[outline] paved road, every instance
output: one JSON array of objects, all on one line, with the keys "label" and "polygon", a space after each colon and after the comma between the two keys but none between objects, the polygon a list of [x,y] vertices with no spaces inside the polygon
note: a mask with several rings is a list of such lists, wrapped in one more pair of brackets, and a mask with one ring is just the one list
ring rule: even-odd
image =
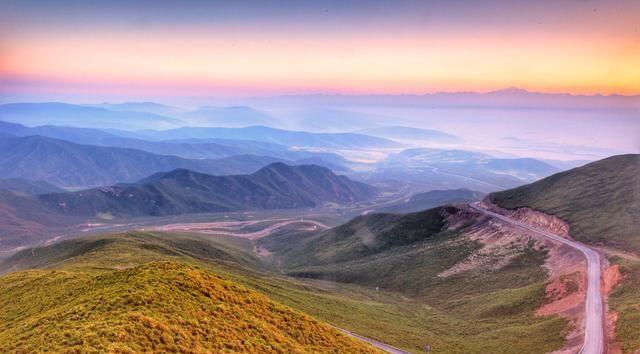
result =
[{"label": "paved road", "polygon": [[585,332],[584,344],[578,354],[602,354],[604,350],[604,326],[602,298],[600,290],[601,269],[599,253],[579,243],[528,225],[502,215],[486,210],[479,206],[479,203],[471,203],[470,207],[480,212],[510,224],[541,235],[579,250],[587,260],[587,273],[588,281],[587,285]]},{"label": "paved road", "polygon": [[[316,220],[295,218],[296,219],[281,219],[241,221],[227,221],[211,222],[187,223],[167,224],[151,228],[152,230],[163,231],[188,231],[197,233],[217,235],[239,237],[251,239],[256,239],[267,236],[276,230],[291,224],[304,224],[312,226],[319,230],[324,230],[330,227]],[[243,232],[244,228],[269,221],[274,221],[274,223],[256,231]]]},{"label": "paved road", "polygon": [[410,354],[410,353],[394,347],[372,339],[368,338],[338,327],[334,327],[347,335],[362,341],[370,344],[375,347],[388,353],[395,354]]}]

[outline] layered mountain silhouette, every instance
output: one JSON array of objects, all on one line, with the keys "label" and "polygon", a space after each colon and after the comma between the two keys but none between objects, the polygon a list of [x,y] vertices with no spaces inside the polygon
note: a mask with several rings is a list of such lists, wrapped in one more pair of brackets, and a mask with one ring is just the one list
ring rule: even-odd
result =
[{"label": "layered mountain silhouette", "polygon": [[0,120],[31,125],[53,124],[72,125],[80,127],[105,128],[127,127],[133,129],[140,129],[151,124],[161,127],[173,127],[180,126],[182,122],[178,119],[146,112],[124,110],[116,111],[98,107],[54,102],[47,103],[13,103],[0,105]]},{"label": "layered mountain silhouette", "polygon": [[67,193],[54,193],[39,195],[39,200],[54,211],[69,215],[94,216],[105,212],[115,216],[154,216],[206,212],[234,211],[256,209],[286,209],[318,206],[328,202],[335,203],[351,203],[373,198],[377,191],[372,187],[335,174],[326,168],[314,165],[290,166],[280,163],[273,163],[249,175],[214,176],[185,169],[178,169],[168,172],[157,173],[132,184],[111,186]]},{"label": "layered mountain silhouette", "polygon": [[[294,164],[303,164],[311,162],[333,168],[340,172],[348,170],[339,164],[340,159],[333,159],[331,154],[293,153],[289,156],[298,157],[300,162],[276,157],[246,154],[229,155],[223,158],[211,159],[196,158],[190,159],[172,155],[162,155],[150,153],[139,149],[78,144],[62,140],[39,136],[24,136],[20,137],[0,136],[0,179],[20,178],[34,180],[41,180],[60,187],[85,187],[102,186],[125,182],[132,182],[157,172],[183,168],[209,174],[220,175],[251,173],[273,162],[286,162]],[[218,148],[208,144],[174,144],[197,154],[197,150],[206,155],[213,149],[220,151],[235,149],[231,148]],[[170,151],[172,144],[144,142],[139,144],[132,142],[126,146],[145,147],[152,145],[162,151]],[[325,162],[325,158],[336,162]],[[167,145],[166,150],[162,150],[163,145]]]}]

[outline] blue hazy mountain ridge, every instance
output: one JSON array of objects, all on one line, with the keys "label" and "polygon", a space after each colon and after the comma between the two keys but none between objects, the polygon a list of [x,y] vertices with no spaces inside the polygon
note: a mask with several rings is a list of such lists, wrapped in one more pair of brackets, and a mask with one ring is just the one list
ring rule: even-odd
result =
[{"label": "blue hazy mountain ridge", "polygon": [[66,193],[51,193],[38,196],[39,200],[54,211],[67,215],[94,217],[99,214],[107,213],[114,216],[128,217],[135,216],[154,216],[208,212],[215,212],[264,209],[286,209],[314,207],[327,202],[336,203],[351,203],[371,199],[377,195],[377,190],[373,187],[335,174],[328,169],[317,165],[290,166],[282,163],[273,163],[249,175],[214,176],[185,169],[178,169],[168,172],[160,172],[133,183]]},{"label": "blue hazy mountain ridge", "polygon": [[383,126],[362,130],[361,133],[374,136],[392,139],[442,143],[458,143],[463,142],[461,138],[452,134],[436,130],[394,125],[389,125],[387,126]]},{"label": "blue hazy mountain ridge", "polygon": [[254,140],[290,146],[301,147],[347,149],[382,148],[396,148],[402,145],[392,140],[355,133],[314,133],[286,130],[261,126],[252,126],[243,128],[190,127],[186,127],[164,130],[141,130],[133,132],[110,130],[108,131],[114,134],[142,139],[157,140],[208,139],[214,138],[219,139]]},{"label": "blue hazy mountain ridge", "polygon": [[348,162],[339,155],[334,153],[299,150],[293,150],[284,145],[250,140],[214,139],[200,140],[196,139],[176,141],[151,141],[135,138],[123,137],[97,129],[47,125],[45,126],[29,127],[19,124],[0,121],[0,134],[4,133],[15,136],[26,136],[39,135],[71,142],[79,144],[94,145],[109,147],[131,148],[161,155],[170,155],[193,159],[220,158],[236,155],[245,155],[268,156],[275,158],[294,161],[312,159],[315,163],[323,165],[323,160],[332,165],[338,171],[347,171],[344,165]]},{"label": "blue hazy mountain ridge", "polygon": [[14,192],[18,194],[31,195],[37,195],[47,193],[58,193],[65,192],[65,190],[53,185],[43,181],[34,181],[21,178],[12,178],[8,179],[0,179],[0,189],[8,190]]},{"label": "blue hazy mountain ridge", "polygon": [[49,124],[68,125],[79,127],[98,128],[143,129],[151,126],[169,128],[183,125],[180,119],[145,112],[121,110],[117,111],[96,107],[53,102],[47,103],[12,103],[0,105],[0,120],[33,126]]},{"label": "blue hazy mountain ridge", "polygon": [[168,116],[172,117],[176,116],[185,111],[185,109],[153,102],[135,102],[113,103],[104,102],[100,104],[88,105],[96,107],[103,108],[115,111],[133,111],[151,113],[163,116]]},{"label": "blue hazy mountain ridge", "polygon": [[249,101],[253,104],[305,105],[310,106],[338,107],[351,106],[355,107],[374,106],[407,106],[414,107],[419,106],[440,107],[503,108],[569,109],[601,109],[624,110],[636,110],[640,101],[640,95],[578,95],[563,93],[547,93],[533,92],[514,87],[484,93],[474,92],[444,92],[421,94],[391,95],[382,94],[362,95],[319,94],[301,95],[286,95],[271,97],[255,98]]},{"label": "blue hazy mountain ridge", "polygon": [[90,106],[103,108],[115,111],[134,111],[150,113],[166,116],[179,118],[187,125],[201,125],[209,127],[244,127],[258,125],[267,125],[271,126],[277,122],[276,118],[267,112],[254,108],[246,106],[227,106],[223,107],[211,106],[202,106],[194,109],[177,107],[151,102],[126,102],[117,104],[111,103],[104,103]]},{"label": "blue hazy mountain ridge", "polygon": [[41,180],[62,187],[82,187],[101,186],[124,182],[132,182],[156,172],[172,170],[178,168],[185,168],[209,174],[220,175],[251,173],[266,165],[284,160],[267,156],[235,155],[219,159],[187,159],[170,155],[159,155],[135,149],[77,144],[62,140],[39,136],[27,136],[23,137],[0,137],[0,178],[23,178],[33,180]]}]

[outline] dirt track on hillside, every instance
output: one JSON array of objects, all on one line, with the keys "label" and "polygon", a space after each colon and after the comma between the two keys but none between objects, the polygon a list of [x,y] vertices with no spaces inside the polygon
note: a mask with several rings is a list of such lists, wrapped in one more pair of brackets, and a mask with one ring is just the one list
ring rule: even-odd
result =
[{"label": "dirt track on hillside", "polygon": [[[269,235],[276,230],[288,225],[297,224],[304,225],[306,230],[322,230],[330,228],[323,223],[315,220],[295,218],[297,219],[279,219],[261,220],[239,221],[226,221],[198,223],[181,223],[164,225],[152,228],[152,230],[165,232],[170,231],[192,232],[213,235],[217,235],[239,237],[251,239],[258,239]],[[246,229],[260,224],[274,222],[257,231],[250,231]]]}]

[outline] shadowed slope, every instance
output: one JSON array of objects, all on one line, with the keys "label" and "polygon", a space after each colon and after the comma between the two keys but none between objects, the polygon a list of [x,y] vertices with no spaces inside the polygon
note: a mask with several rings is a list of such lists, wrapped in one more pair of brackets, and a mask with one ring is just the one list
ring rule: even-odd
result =
[{"label": "shadowed slope", "polygon": [[65,214],[89,216],[105,213],[121,216],[153,216],[192,213],[245,210],[252,209],[286,209],[318,206],[325,202],[340,203],[349,203],[369,199],[376,195],[376,190],[368,185],[352,181],[345,177],[335,175],[328,169],[316,165],[288,166],[282,163],[273,163],[250,175],[213,176],[183,169],[155,174],[133,184],[92,189],[73,193],[53,193],[39,196],[40,200],[54,210]]}]

